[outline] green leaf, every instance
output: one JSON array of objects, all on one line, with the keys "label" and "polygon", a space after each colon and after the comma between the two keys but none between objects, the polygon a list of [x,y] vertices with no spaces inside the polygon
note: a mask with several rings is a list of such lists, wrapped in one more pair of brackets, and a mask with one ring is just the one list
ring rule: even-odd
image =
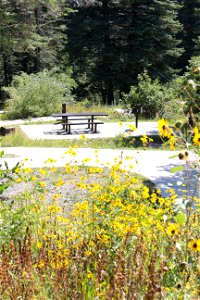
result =
[{"label": "green leaf", "polygon": [[170,171],[172,173],[173,173],[184,170],[184,166],[175,166],[177,167],[173,167]]},{"label": "green leaf", "polygon": [[184,225],[186,221],[186,216],[183,212],[179,212],[176,216],[175,218],[177,222],[180,226]]},{"label": "green leaf", "polygon": [[176,155],[170,156],[169,159],[176,158],[177,157],[177,153]]}]

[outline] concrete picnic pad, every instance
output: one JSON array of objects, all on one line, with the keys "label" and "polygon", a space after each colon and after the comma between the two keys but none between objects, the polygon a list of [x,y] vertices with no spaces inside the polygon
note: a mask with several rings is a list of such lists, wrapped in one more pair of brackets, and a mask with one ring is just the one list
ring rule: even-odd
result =
[{"label": "concrete picnic pad", "polygon": [[157,122],[140,122],[138,128],[134,131],[129,128],[134,126],[136,122],[118,122],[110,123],[106,122],[103,124],[99,124],[97,129],[99,133],[92,133],[87,129],[86,129],[84,125],[79,125],[72,129],[73,134],[66,134],[65,130],[62,129],[62,125],[46,124],[37,124],[20,125],[20,127],[24,132],[30,139],[78,139],[83,134],[88,138],[92,139],[99,138],[106,138],[113,137],[117,136],[121,134],[129,134],[133,136],[141,135],[145,134],[150,135],[158,133],[157,126]]}]

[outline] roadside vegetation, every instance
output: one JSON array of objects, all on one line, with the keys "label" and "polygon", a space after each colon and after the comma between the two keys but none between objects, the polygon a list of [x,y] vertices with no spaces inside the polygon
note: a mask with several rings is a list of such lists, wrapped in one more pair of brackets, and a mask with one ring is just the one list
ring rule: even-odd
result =
[{"label": "roadside vegetation", "polygon": [[[131,157],[125,157],[125,161],[130,161],[130,170],[123,169],[123,159],[115,159],[113,166],[108,161],[108,168],[86,166],[90,162],[90,157],[83,158],[81,167],[76,164],[76,147],[71,147],[64,153],[64,158],[68,159],[62,170],[55,167],[56,161],[51,158],[47,158],[45,168],[34,170],[26,166],[27,161],[9,170],[8,166],[1,166],[1,192],[2,198],[11,187],[12,192],[16,185],[20,186],[18,192],[0,202],[1,214],[0,232],[1,236],[0,283],[0,292],[3,299],[15,299],[19,298],[36,299],[135,299],[198,299],[200,294],[199,271],[200,234],[199,227],[199,211],[200,199],[188,194],[190,183],[190,177],[180,179],[185,187],[181,203],[172,189],[168,189],[168,197],[163,197],[159,190],[144,179],[130,172],[133,167]],[[167,138],[174,147],[179,141],[180,135],[174,136],[167,122],[163,118],[159,123],[159,131],[161,139]],[[192,132],[190,150],[198,154],[200,143],[200,133],[196,126]],[[179,158],[186,162],[181,168],[188,169],[188,155],[187,151],[179,153]],[[199,177],[199,160],[189,165],[198,172],[196,179],[197,185]],[[96,162],[98,163],[98,150],[94,150]]]}]

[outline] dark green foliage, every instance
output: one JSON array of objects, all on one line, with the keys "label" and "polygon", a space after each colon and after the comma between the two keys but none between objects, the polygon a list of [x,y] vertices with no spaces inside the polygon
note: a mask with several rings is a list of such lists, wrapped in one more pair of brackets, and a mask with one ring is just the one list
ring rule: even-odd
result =
[{"label": "dark green foliage", "polygon": [[147,69],[154,78],[159,77],[162,81],[166,81],[170,80],[175,71],[174,67],[176,62],[182,51],[178,46],[180,41],[176,39],[177,33],[181,30],[181,26],[176,17],[176,12],[179,7],[175,2],[170,0],[166,1],[124,1],[104,0],[97,3],[90,4],[80,7],[78,11],[70,17],[68,25],[68,50],[70,55],[70,59],[74,67],[74,75],[76,79],[80,84],[81,90],[80,97],[84,97],[92,91],[93,93],[98,92],[102,95],[103,103],[114,104],[114,97],[118,91],[120,97],[123,92],[128,92],[131,85],[137,80],[137,75]]},{"label": "dark green foliage", "polygon": [[[2,93],[1,86],[9,86],[14,75],[18,75],[22,72],[29,74],[41,72],[45,69],[50,70],[56,67],[63,72],[71,65],[73,72],[73,77],[78,83],[75,93],[78,100],[85,100],[110,105],[119,103],[123,99],[123,95],[129,93],[131,86],[138,84],[138,74],[142,74],[146,69],[153,83],[157,79],[164,84],[169,83],[178,72],[182,72],[193,55],[199,56],[200,46],[200,24],[199,20],[200,12],[200,0],[99,0],[6,0],[2,0],[0,6],[0,99],[4,98],[8,95]],[[160,103],[156,103],[155,107],[163,112]],[[171,98],[173,94],[172,88],[169,93]]]},{"label": "dark green foliage", "polygon": [[58,62],[61,67],[63,58],[61,56],[61,52],[66,41],[66,35],[64,35],[65,27],[62,21],[68,9],[64,10],[62,1],[51,1],[53,0],[42,1],[30,0],[32,1],[21,0],[12,1],[6,0],[0,2],[0,29],[1,52],[0,61],[0,84],[7,85],[11,82],[13,74],[18,74],[22,71],[28,73],[39,72],[46,68],[50,69],[58,64]]},{"label": "dark green foliage", "polygon": [[179,19],[180,21],[183,25],[183,29],[180,34],[180,38],[182,41],[181,45],[184,49],[184,51],[179,60],[179,67],[181,68],[182,72],[186,70],[186,66],[187,67],[192,56],[196,55],[196,56],[200,55],[200,47],[199,43],[200,29],[200,0],[178,0],[180,1],[178,2],[182,4],[182,8],[179,11]]}]

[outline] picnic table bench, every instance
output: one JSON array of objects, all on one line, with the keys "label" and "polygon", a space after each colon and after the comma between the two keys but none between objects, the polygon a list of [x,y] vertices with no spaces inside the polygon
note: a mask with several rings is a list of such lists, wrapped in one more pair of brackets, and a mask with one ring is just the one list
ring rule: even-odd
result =
[{"label": "picnic table bench", "polygon": [[104,124],[104,122],[97,120],[96,117],[99,117],[108,116],[108,114],[101,112],[90,112],[74,113],[70,113],[66,112],[64,113],[56,113],[52,114],[52,117],[56,118],[56,121],[58,121],[54,124],[62,124],[63,128],[64,129],[65,129],[67,134],[71,134],[71,126],[77,125],[87,125],[87,128],[91,130],[92,133],[96,133],[97,131],[97,125],[100,124]]}]

